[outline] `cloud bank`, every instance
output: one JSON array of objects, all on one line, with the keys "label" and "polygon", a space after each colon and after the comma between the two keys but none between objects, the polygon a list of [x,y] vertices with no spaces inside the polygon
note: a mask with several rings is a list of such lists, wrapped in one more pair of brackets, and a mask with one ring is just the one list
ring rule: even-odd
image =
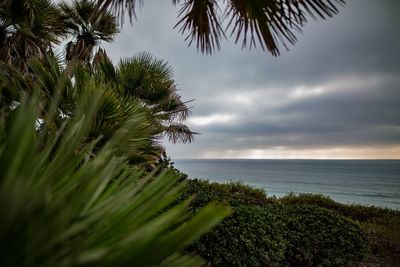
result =
[{"label": "cloud bank", "polygon": [[113,61],[117,62],[119,58],[132,56],[141,51],[148,51],[157,57],[165,59],[173,66],[180,93],[185,100],[196,99],[193,103],[192,115],[187,123],[195,131],[201,133],[192,145],[166,144],[169,154],[174,158],[388,158],[400,158],[400,37],[398,33],[400,1],[394,0],[375,1],[371,0],[351,0],[343,7],[339,15],[326,21],[310,22],[298,38],[299,42],[288,51],[282,48],[280,57],[275,58],[260,49],[244,50],[229,39],[223,44],[221,52],[208,56],[199,54],[195,47],[188,47],[180,33],[172,29],[177,20],[178,9],[168,1],[146,1],[132,27],[125,22],[122,32],[113,43],[105,46]]}]

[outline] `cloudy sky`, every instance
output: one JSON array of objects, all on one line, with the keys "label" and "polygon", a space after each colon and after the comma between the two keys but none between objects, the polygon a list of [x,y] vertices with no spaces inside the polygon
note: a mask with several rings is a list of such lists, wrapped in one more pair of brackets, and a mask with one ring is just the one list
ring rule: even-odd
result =
[{"label": "cloudy sky", "polygon": [[174,69],[176,81],[184,100],[194,99],[192,113],[187,123],[192,130],[200,133],[192,144],[165,144],[172,159],[184,158],[400,158],[400,36],[398,27],[400,23],[400,0],[348,0],[338,16],[326,21],[310,22],[298,37],[298,43],[287,51],[282,47],[280,57],[274,57],[259,49],[243,50],[231,40],[223,43],[221,51],[209,56],[198,53],[195,46],[188,47],[182,35],[172,28],[177,21],[178,8],[172,6],[171,1],[159,0],[146,0],[132,27],[127,21],[114,43],[105,46],[114,62],[145,50],[169,62]]}]

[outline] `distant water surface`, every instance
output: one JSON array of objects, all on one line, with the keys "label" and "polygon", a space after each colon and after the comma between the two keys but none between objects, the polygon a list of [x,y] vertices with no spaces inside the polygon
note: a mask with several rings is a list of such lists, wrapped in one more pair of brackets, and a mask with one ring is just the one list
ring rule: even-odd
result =
[{"label": "distant water surface", "polygon": [[185,160],[175,160],[175,166],[191,178],[205,179],[217,182],[240,181],[249,185],[265,189],[268,195],[282,196],[288,193],[312,193],[328,195],[336,201],[344,203],[354,203],[379,206],[400,209],[400,161],[396,160],[232,160],[189,159]]}]

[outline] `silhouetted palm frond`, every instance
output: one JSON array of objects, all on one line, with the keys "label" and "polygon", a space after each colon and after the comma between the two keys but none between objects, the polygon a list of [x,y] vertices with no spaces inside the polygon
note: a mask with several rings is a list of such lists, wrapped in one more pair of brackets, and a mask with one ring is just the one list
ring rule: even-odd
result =
[{"label": "silhouetted palm frond", "polygon": [[0,2],[0,60],[19,69],[24,72],[28,71],[26,63],[30,58],[37,58],[41,59],[45,58],[47,54],[52,53],[52,45],[57,44],[66,33],[66,29],[59,10],[56,5],[49,0],[10,0]]},{"label": "silhouetted palm frond", "polygon": [[[243,47],[255,47],[257,44],[274,55],[279,55],[280,45],[285,47],[289,44],[294,44],[297,40],[295,33],[300,31],[309,18],[315,19],[320,18],[324,19],[334,16],[339,12],[338,7],[344,4],[345,0],[172,0],[173,5],[180,5],[179,18],[175,27],[180,27],[180,31],[185,35],[190,44],[195,43],[200,52],[208,54],[221,48],[221,40],[228,34],[234,37],[236,43],[241,41]],[[97,0],[100,6],[118,11],[118,15],[123,19],[124,11],[127,11],[129,18],[135,17],[138,0]]]},{"label": "silhouetted palm frond", "polygon": [[[220,40],[224,35],[226,30],[235,37],[235,41],[238,42],[242,39],[242,47],[248,46],[255,47],[258,43],[264,50],[265,48],[274,55],[279,55],[279,43],[287,48],[287,43],[294,44],[297,39],[295,35],[295,31],[300,31],[306,22],[308,17],[315,19],[318,17],[324,19],[332,16],[338,13],[337,5],[345,4],[343,0],[231,0],[226,2],[224,12],[221,13],[219,4],[226,1],[207,0],[173,0],[174,5],[182,3],[182,8],[180,14],[181,18],[177,25],[181,25],[181,33],[189,32],[188,39],[192,42],[196,42],[198,47],[202,52],[209,53],[220,47]],[[222,30],[222,24],[226,18],[228,22],[226,28]]]},{"label": "silhouetted palm frond", "polygon": [[110,42],[119,31],[116,18],[111,11],[104,10],[100,10],[95,2],[87,0],[74,0],[71,5],[63,1],[59,6],[62,12],[65,23],[69,33],[73,36],[73,40],[67,43],[66,48],[66,60],[70,61],[74,59],[80,61],[90,64],[93,56],[93,49],[102,41]]},{"label": "silhouetted palm frond", "polygon": [[195,132],[193,132],[185,125],[183,124],[173,123],[169,125],[168,125],[165,130],[165,134],[171,142],[175,143],[180,142],[185,143],[189,143],[194,141],[194,135],[199,134]]}]

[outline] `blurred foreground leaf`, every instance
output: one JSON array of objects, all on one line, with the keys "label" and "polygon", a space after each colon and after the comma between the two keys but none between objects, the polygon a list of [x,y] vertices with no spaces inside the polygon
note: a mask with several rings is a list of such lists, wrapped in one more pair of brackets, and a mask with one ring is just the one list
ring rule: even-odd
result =
[{"label": "blurred foreground leaf", "polygon": [[[163,172],[157,177],[146,175],[138,168],[128,164],[123,152],[124,148],[122,144],[131,138],[131,128],[140,127],[140,116],[133,117],[110,138],[100,151],[92,152],[98,140],[88,142],[88,136],[97,110],[102,103],[105,94],[101,91],[89,91],[82,95],[73,116],[66,120],[59,131],[51,131],[37,121],[40,106],[35,97],[25,97],[6,117],[3,113],[0,123],[0,266],[150,266],[154,265],[169,266],[196,266],[202,263],[201,259],[180,255],[178,251],[196,239],[229,214],[229,209],[214,203],[210,204],[189,220],[186,216],[187,201],[170,208],[183,191],[186,183],[178,183],[178,178],[172,172]],[[133,132],[133,136],[137,139],[137,133]],[[50,113],[49,118],[57,116]],[[48,118],[45,123],[52,124]]]}]

